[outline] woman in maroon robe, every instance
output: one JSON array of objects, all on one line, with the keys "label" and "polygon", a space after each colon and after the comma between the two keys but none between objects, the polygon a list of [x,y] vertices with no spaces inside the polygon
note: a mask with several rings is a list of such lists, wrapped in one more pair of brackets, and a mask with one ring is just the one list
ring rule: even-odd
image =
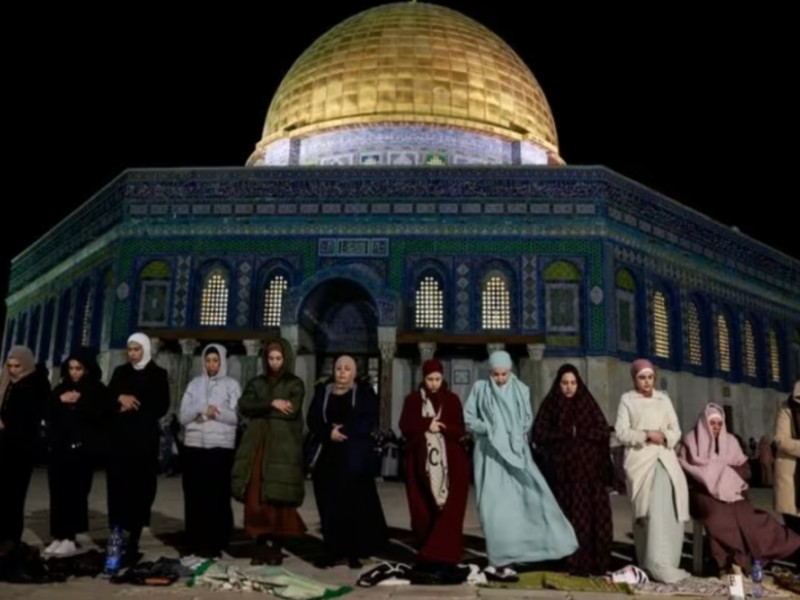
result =
[{"label": "woman in maroon robe", "polygon": [[[406,440],[405,461],[406,487],[413,531],[419,542],[418,567],[443,567],[459,564],[463,551],[463,528],[470,478],[467,454],[460,442],[465,433],[462,404],[458,396],[451,392],[443,378],[443,366],[437,359],[430,359],[423,364],[423,382],[418,390],[409,394],[405,400],[399,427]],[[443,447],[446,464],[439,456]]]},{"label": "woman in maroon robe", "polygon": [[533,441],[536,446],[536,459],[562,510],[574,528],[580,548],[567,559],[568,569],[575,574],[604,574],[609,563],[613,538],[612,515],[607,487],[610,483],[610,443],[609,426],[601,410],[573,365],[565,364],[560,367],[550,390],[536,416],[533,429]]},{"label": "woman in maroon robe", "polygon": [[695,518],[702,520],[709,537],[711,553],[720,570],[728,571],[734,564],[748,569],[752,558],[760,558],[763,564],[772,560],[790,557],[800,549],[800,536],[781,524],[768,513],[755,508],[746,495],[750,475],[748,461],[735,437],[726,431],[724,409],[715,403],[708,403],[700,415],[695,428],[686,434],[679,449],[679,462],[688,476],[691,515]]}]

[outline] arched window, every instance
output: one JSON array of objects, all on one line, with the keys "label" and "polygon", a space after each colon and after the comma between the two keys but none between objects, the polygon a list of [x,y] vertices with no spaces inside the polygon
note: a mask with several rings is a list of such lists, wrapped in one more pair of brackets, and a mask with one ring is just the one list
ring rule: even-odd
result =
[{"label": "arched window", "polygon": [[83,314],[81,317],[81,333],[80,346],[89,346],[91,339],[91,329],[94,307],[94,294],[92,288],[89,288],[85,297],[83,307]]},{"label": "arched window", "polygon": [[101,281],[103,290],[101,303],[102,313],[100,316],[100,329],[99,344],[102,349],[108,348],[110,340],[113,314],[114,276],[111,268],[107,268],[103,273]]},{"label": "arched window", "polygon": [[14,334],[14,330],[16,323],[16,319],[12,318],[13,319],[7,319],[6,324],[6,328],[4,344],[3,353],[3,359],[5,359],[13,344]]},{"label": "arched window", "polygon": [[637,352],[636,319],[635,301],[636,295],[636,284],[633,276],[628,269],[622,268],[617,271],[616,280],[616,300],[617,334],[618,345],[621,350],[633,353]]},{"label": "arched window", "polygon": [[481,302],[482,329],[511,329],[511,316],[510,295],[508,283],[504,275],[496,271],[491,271],[485,278],[482,285]]},{"label": "arched window", "polygon": [[742,369],[744,375],[749,378],[757,378],[756,344],[755,329],[751,318],[745,318],[743,322],[742,335],[743,335]]},{"label": "arched window", "polygon": [[29,313],[25,312],[19,317],[15,339],[15,343],[18,345],[24,344],[27,332],[28,318],[28,314]]},{"label": "arched window", "polygon": [[50,358],[51,346],[51,340],[53,325],[55,314],[55,298],[50,298],[45,305],[44,316],[42,327],[41,339],[38,347],[37,358],[38,362],[45,362]]},{"label": "arched window", "polygon": [[172,275],[170,265],[161,260],[148,263],[140,272],[139,276],[140,296],[138,322],[140,326],[155,327],[163,327],[168,325],[169,301]]},{"label": "arched window", "polygon": [[[558,261],[549,265],[544,271],[544,275],[546,298],[546,329],[548,333],[569,334],[580,334],[580,310],[579,287],[581,277],[580,270],[572,263],[565,261]],[[575,345],[573,342],[568,345]]]},{"label": "arched window", "polygon": [[686,312],[687,326],[686,330],[688,337],[687,355],[689,364],[695,366],[702,366],[703,360],[703,351],[700,315],[696,301],[690,300],[686,306]]},{"label": "arched window", "polygon": [[267,327],[280,327],[284,295],[288,288],[288,282],[287,278],[284,274],[278,273],[269,278],[264,288],[263,295],[263,305],[262,326]]},{"label": "arched window", "polygon": [[793,366],[793,374],[791,378],[792,381],[797,381],[800,377],[800,329],[794,329],[791,335],[790,342],[791,362]]},{"label": "arched window", "polygon": [[781,383],[781,368],[780,351],[777,330],[773,327],[771,327],[768,334],[768,343],[770,362],[770,380],[774,383]]},{"label": "arched window", "polygon": [[60,365],[68,350],[66,345],[72,299],[71,289],[68,289],[63,291],[59,300],[55,331],[55,342],[53,348],[53,364],[56,366]]},{"label": "arched window", "polygon": [[444,326],[444,296],[441,282],[435,275],[427,274],[421,277],[418,281],[415,294],[415,327],[422,329],[442,329]]},{"label": "arched window", "polygon": [[667,299],[664,293],[660,290],[654,290],[652,300],[652,332],[653,354],[660,358],[669,359],[671,355],[669,310],[667,304]]},{"label": "arched window", "polygon": [[200,326],[226,326],[228,315],[229,283],[227,275],[221,268],[214,268],[207,275],[204,281],[201,297],[200,314]]},{"label": "arched window", "polygon": [[37,344],[40,330],[41,310],[41,305],[37,305],[33,310],[28,334],[27,347],[31,349],[35,357],[37,353]]},{"label": "arched window", "polygon": [[715,326],[717,353],[717,368],[724,373],[731,373],[731,344],[729,324],[727,317],[723,313],[719,312],[716,316],[715,321]]}]

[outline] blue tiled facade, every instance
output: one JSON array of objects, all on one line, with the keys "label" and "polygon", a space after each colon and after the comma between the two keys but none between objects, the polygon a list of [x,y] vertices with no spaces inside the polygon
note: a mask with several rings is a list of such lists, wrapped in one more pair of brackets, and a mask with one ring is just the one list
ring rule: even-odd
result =
[{"label": "blue tiled facade", "polygon": [[[675,350],[661,366],[741,381],[742,314],[755,324],[759,375],[751,383],[785,389],[800,373],[800,315],[800,263],[600,167],[475,167],[407,168],[379,166],[365,167],[242,168],[127,171],[14,261],[11,272],[4,351],[14,342],[53,346],[43,354],[57,362],[81,332],[81,282],[103,283],[102,273],[111,273],[111,292],[102,310],[111,312],[110,331],[101,332],[103,318],[92,319],[89,341],[121,348],[142,317],[142,291],[146,285],[157,291],[146,314],[165,328],[188,330],[199,328],[200,292],[208,269],[219,268],[228,282],[227,329],[244,331],[262,328],[265,286],[276,272],[288,281],[280,323],[299,324],[307,297],[322,284],[346,280],[363,290],[374,308],[377,326],[413,333],[415,294],[421,277],[431,273],[443,287],[444,334],[542,335],[549,355],[652,356],[654,347],[653,294],[659,290],[667,300],[670,339]],[[487,332],[482,325],[482,286],[488,272],[502,276],[509,292],[510,328]],[[631,274],[635,338],[631,348],[621,343],[617,274],[622,269]],[[704,358],[701,365],[689,364],[687,313],[689,300],[698,306]],[[719,313],[728,317],[731,369],[722,372],[715,324]],[[141,271],[156,260],[165,263],[163,280],[142,281]],[[56,306],[51,337],[39,324],[47,306]],[[772,363],[775,347],[782,365],[776,382]]]}]

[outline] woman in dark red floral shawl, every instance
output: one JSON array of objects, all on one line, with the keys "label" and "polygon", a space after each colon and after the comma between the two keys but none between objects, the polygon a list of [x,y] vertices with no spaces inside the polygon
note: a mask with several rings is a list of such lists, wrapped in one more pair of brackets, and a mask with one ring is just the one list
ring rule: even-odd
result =
[{"label": "woman in dark red floral shawl", "polygon": [[423,363],[423,382],[418,390],[408,395],[405,401],[399,426],[406,441],[404,466],[412,529],[419,542],[418,563],[433,566],[455,565],[461,561],[463,549],[463,526],[470,480],[468,457],[460,442],[465,434],[462,405],[458,396],[449,391],[443,376],[443,366],[436,358]]},{"label": "woman in dark red floral shawl", "polygon": [[613,537],[612,517],[608,490],[610,470],[609,426],[601,410],[573,365],[565,364],[560,367],[550,390],[536,416],[533,431],[533,441],[537,448],[537,460],[562,510],[573,526],[579,542],[579,549],[566,560],[570,571],[577,574],[604,574],[609,562]]}]

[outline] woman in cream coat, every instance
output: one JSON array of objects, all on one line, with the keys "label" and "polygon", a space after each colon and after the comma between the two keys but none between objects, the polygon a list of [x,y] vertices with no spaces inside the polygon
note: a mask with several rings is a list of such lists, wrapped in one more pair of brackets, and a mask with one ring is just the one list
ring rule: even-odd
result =
[{"label": "woman in cream coat", "polygon": [[634,360],[631,371],[635,388],[621,397],[615,428],[617,437],[626,448],[624,465],[628,490],[634,509],[634,539],[638,562],[654,580],[672,584],[689,576],[687,572],[679,568],[685,523],[689,518],[687,481],[675,454],[675,447],[682,437],[676,413],[670,399],[666,393],[654,389],[655,369],[647,359]]},{"label": "woman in cream coat", "polygon": [[800,533],[800,470],[797,463],[800,458],[800,379],[795,384],[791,395],[779,410],[775,422],[774,438],[777,448],[777,454],[774,467],[775,471],[774,494],[776,511],[782,513],[786,525],[795,532]]}]

